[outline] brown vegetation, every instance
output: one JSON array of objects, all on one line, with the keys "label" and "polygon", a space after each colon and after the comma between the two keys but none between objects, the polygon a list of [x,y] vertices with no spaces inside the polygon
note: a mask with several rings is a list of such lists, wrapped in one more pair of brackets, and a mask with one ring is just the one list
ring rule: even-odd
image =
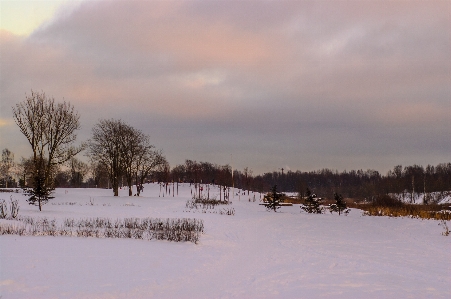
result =
[{"label": "brown vegetation", "polygon": [[424,219],[447,220],[447,221],[451,220],[451,213],[449,205],[440,205],[436,204],[432,205],[406,204],[401,201],[386,195],[384,195],[376,198],[372,203],[364,204],[351,204],[350,207],[360,209],[364,211],[364,215],[375,216],[404,217],[419,218]]}]

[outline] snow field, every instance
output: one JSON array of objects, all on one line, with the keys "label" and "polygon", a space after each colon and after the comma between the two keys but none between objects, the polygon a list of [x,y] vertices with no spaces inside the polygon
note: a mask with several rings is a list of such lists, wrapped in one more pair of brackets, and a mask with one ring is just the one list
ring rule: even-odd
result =
[{"label": "snow field", "polygon": [[[311,215],[300,212],[299,205],[281,208],[276,214],[258,205],[259,193],[256,202],[249,202],[247,195],[234,196],[232,206],[236,212],[234,216],[222,215],[186,209],[185,202],[192,197],[189,184],[179,185],[179,195],[175,197],[166,193],[163,198],[158,184],[147,184],[141,197],[127,197],[127,190],[120,190],[120,197],[112,197],[112,190],[96,189],[57,189],[54,198],[39,213],[38,208],[27,204],[25,195],[13,193],[13,198],[20,201],[19,215],[54,218],[58,220],[104,217],[112,219],[131,217],[174,218],[195,218],[204,220],[205,231],[197,245],[190,242],[180,243],[154,240],[108,239],[64,237],[0,236],[0,295],[4,298],[400,298],[449,298],[451,294],[451,238],[442,236],[443,229],[438,221],[417,219],[362,216],[362,211],[353,209],[347,217],[335,214]],[[8,201],[11,194],[0,193],[0,197]]]}]

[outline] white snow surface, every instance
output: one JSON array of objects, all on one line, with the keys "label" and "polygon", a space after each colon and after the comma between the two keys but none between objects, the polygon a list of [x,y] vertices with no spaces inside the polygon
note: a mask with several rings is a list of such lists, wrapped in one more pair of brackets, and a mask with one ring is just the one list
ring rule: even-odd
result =
[{"label": "white snow surface", "polygon": [[[417,219],[362,216],[362,211],[353,208],[348,216],[333,214],[311,215],[300,212],[299,205],[281,208],[277,213],[269,212],[259,204],[260,194],[256,193],[257,202],[249,202],[247,195],[235,195],[231,205],[235,210],[235,216],[196,212],[185,208],[185,202],[191,198],[191,186],[180,183],[178,196],[161,193],[158,184],[147,184],[141,197],[127,197],[128,190],[120,190],[120,197],[112,197],[112,190],[98,189],[56,189],[54,198],[39,213],[38,207],[27,205],[25,195],[14,193],[0,193],[0,199],[19,199],[20,208],[19,215],[46,217],[51,219],[105,217],[112,219],[130,217],[193,218],[204,219],[205,231],[198,244],[151,240],[82,238],[78,237],[28,236],[0,235],[0,298],[247,298],[451,298],[451,236],[442,236],[443,228],[438,221]],[[217,194],[213,188],[210,195]]]},{"label": "white snow surface", "polygon": [[[405,203],[420,204],[424,204],[424,200],[425,194],[423,193],[417,193],[411,194],[411,193],[407,191],[403,193],[391,194],[390,195],[404,202]],[[428,193],[426,198],[427,198],[430,203],[445,204],[451,203],[451,193],[450,191],[447,191],[443,192],[434,192]]]}]

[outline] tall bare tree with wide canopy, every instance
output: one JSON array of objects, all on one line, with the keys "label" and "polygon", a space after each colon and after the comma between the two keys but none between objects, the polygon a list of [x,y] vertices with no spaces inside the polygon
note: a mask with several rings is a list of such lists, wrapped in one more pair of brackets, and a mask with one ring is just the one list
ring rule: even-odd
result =
[{"label": "tall bare tree with wide canopy", "polygon": [[125,131],[121,139],[122,157],[123,175],[125,176],[129,192],[129,196],[133,196],[132,188],[133,180],[135,177],[138,156],[139,156],[149,150],[149,148],[145,146],[144,142],[148,139],[142,132],[128,125],[125,127]]},{"label": "tall bare tree with wide canopy", "polygon": [[92,160],[107,167],[110,181],[111,181],[113,190],[114,196],[118,196],[119,184],[119,179],[123,173],[123,143],[122,139],[126,132],[128,126],[120,120],[101,120],[92,128],[92,137],[88,143],[88,153]]},{"label": "tall bare tree with wide canopy", "polygon": [[30,204],[38,205],[41,212],[42,205],[47,202],[53,189],[53,178],[52,176],[54,168],[64,163],[84,149],[83,145],[76,147],[73,144],[77,136],[75,132],[80,129],[79,114],[69,102],[55,103],[54,98],[47,97],[44,92],[39,92],[31,91],[31,95],[26,97],[25,101],[17,104],[13,109],[13,117],[21,132],[27,139],[32,149],[32,156],[34,169],[33,188],[28,192],[31,196],[28,200]]},{"label": "tall bare tree with wide canopy", "polygon": [[146,177],[155,169],[163,163],[167,163],[160,151],[155,151],[154,146],[150,144],[149,137],[138,130],[120,120],[108,119],[110,120],[101,120],[93,127],[92,131],[93,135],[89,143],[89,155],[94,163],[99,163],[107,168],[112,185],[114,196],[118,196],[119,184],[119,178],[124,176],[128,186],[130,197],[132,194],[133,179],[138,189],[137,195],[139,195],[141,187]]}]

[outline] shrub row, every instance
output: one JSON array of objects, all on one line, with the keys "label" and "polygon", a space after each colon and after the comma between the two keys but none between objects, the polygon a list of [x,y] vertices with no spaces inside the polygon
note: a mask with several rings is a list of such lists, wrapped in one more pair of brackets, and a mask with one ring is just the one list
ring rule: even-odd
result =
[{"label": "shrub row", "polygon": [[211,198],[201,197],[197,198],[193,197],[192,200],[188,200],[186,203],[186,208],[190,210],[185,210],[184,212],[189,212],[192,210],[196,211],[200,209],[200,213],[210,213],[224,215],[235,215],[235,208],[223,208],[219,210],[214,209],[216,206],[229,205],[233,203],[229,201],[218,200],[215,198]]},{"label": "shrub row", "polygon": [[446,210],[438,211],[434,211],[426,210],[422,207],[417,207],[414,205],[407,205],[402,207],[391,207],[373,206],[363,207],[363,215],[374,216],[379,216],[402,217],[406,217],[426,219],[444,220],[448,221],[451,220],[451,212]]},{"label": "shrub row", "polygon": [[[193,213],[197,213],[196,212],[207,214],[206,213],[212,214],[227,215],[231,215],[231,216],[235,215],[235,209],[233,208],[222,208],[224,209],[216,210],[203,209],[199,210],[195,209],[194,208]],[[191,210],[186,210],[182,212],[191,212]]]},{"label": "shrub row", "polygon": [[150,240],[154,239],[181,242],[189,241],[197,244],[204,229],[203,220],[185,218],[180,219],[140,218],[132,218],[118,219],[114,221],[107,218],[90,218],[77,220],[68,218],[64,219],[63,224],[59,226],[55,219],[24,217],[22,216],[15,219],[22,223],[0,223],[0,235],[10,234],[32,236],[60,236],[83,237],[110,238],[125,238]]},{"label": "shrub row", "polygon": [[208,199],[204,197],[199,197],[201,198],[193,198],[192,200],[188,200],[186,203],[186,208],[193,209],[200,209],[198,208],[205,209],[213,209],[217,206],[222,205],[228,205],[232,203],[232,202],[223,200],[225,201],[214,199],[216,198]]}]

